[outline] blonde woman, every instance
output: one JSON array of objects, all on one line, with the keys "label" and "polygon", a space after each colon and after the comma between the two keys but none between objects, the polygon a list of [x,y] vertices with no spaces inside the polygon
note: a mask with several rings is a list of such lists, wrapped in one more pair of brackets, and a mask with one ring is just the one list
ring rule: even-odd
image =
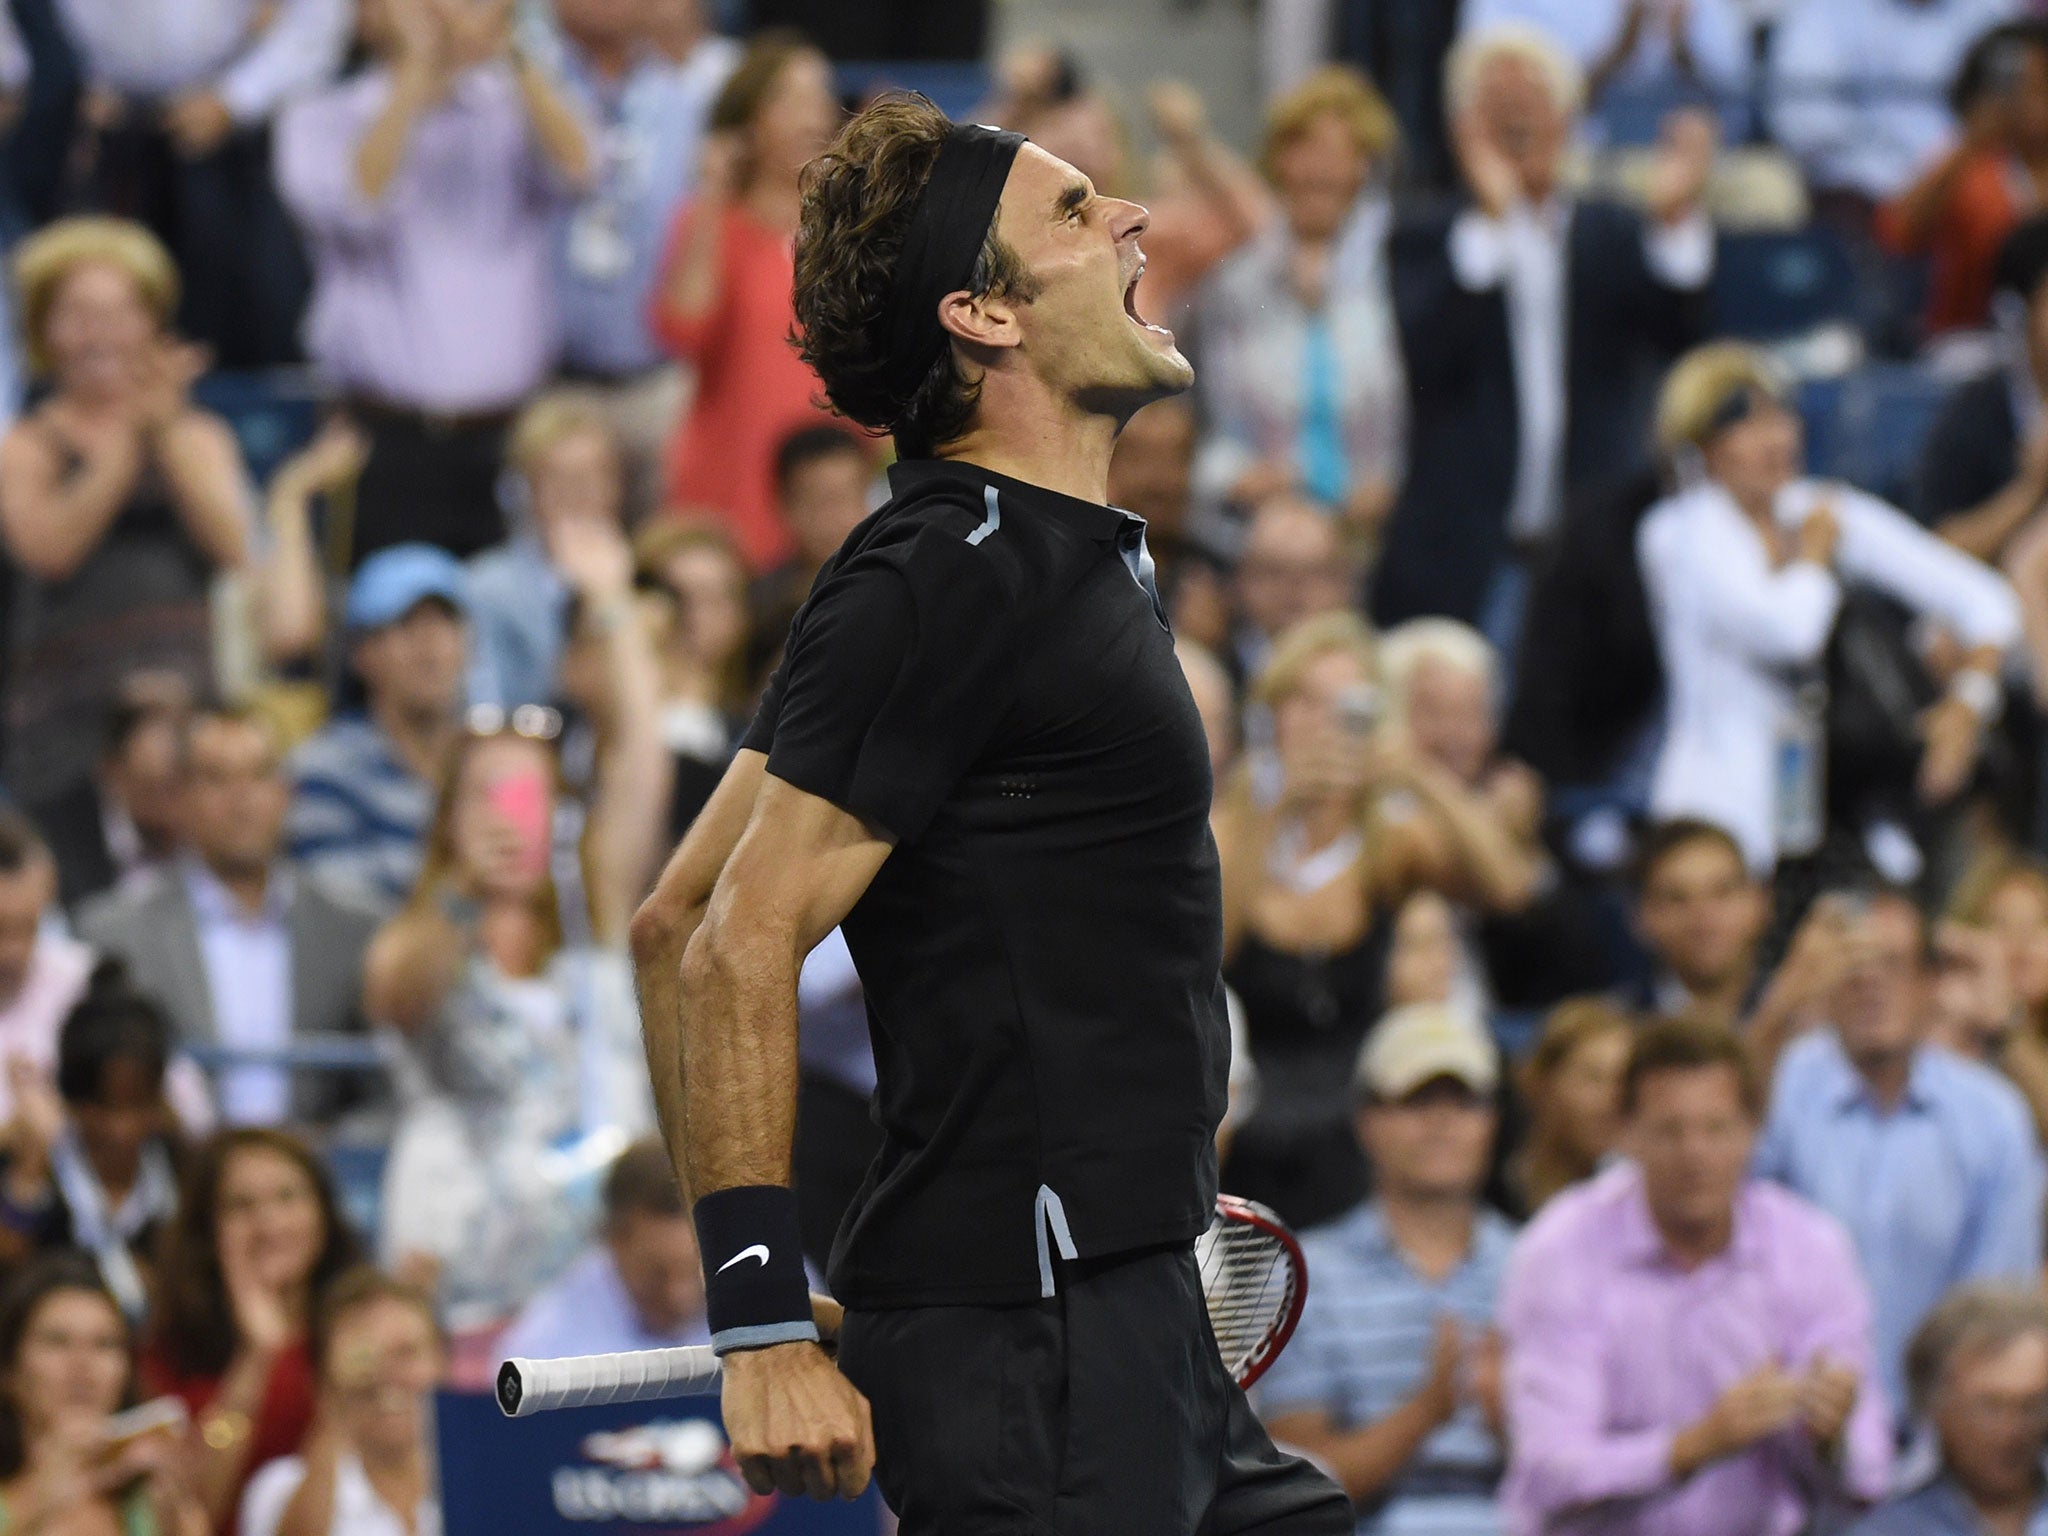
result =
[{"label": "blonde woman", "polygon": [[1382,253],[1388,222],[1383,183],[1397,137],[1392,113],[1376,90],[1354,70],[1333,66],[1318,71],[1274,104],[1268,115],[1261,163],[1282,215],[1211,274],[1195,303],[1204,363],[1196,386],[1213,429],[1195,464],[1199,492],[1249,507],[1279,492],[1300,491],[1339,511],[1356,532],[1373,534],[1390,508],[1403,471],[1406,388]]},{"label": "blonde woman", "polygon": [[1965,654],[1944,698],[1925,716],[1917,792],[1927,804],[1950,800],[1964,787],[2001,696],[2000,661],[2020,632],[2012,589],[1989,568],[1940,541],[1896,508],[1852,487],[1805,476],[1801,420],[1787,402],[1783,382],[1761,353],[1740,343],[1713,343],[1683,357],[1666,382],[1658,413],[1658,436],[1680,486],[1643,519],[1636,544],[1666,680],[1664,741],[1654,773],[1650,808],[1660,821],[1689,816],[1723,826],[1736,837],[1753,872],[1768,877],[1783,850],[1804,852],[1817,841],[1818,759],[1801,745],[1815,724],[1803,684],[1818,680],[1847,582],[1876,589],[1953,635]]},{"label": "blonde woman", "polygon": [[22,243],[13,262],[30,368],[51,387],[48,397],[0,440],[0,537],[20,577],[12,624],[5,777],[10,795],[31,802],[55,795],[94,765],[103,720],[125,674],[144,666],[176,673],[198,693],[211,685],[208,586],[216,571],[241,567],[248,555],[254,500],[234,436],[221,419],[192,405],[188,391],[201,370],[200,356],[167,334],[180,282],[168,251],[142,226],[113,219],[80,217],[53,224]]},{"label": "blonde woman", "polygon": [[[1215,816],[1224,892],[1225,979],[1240,998],[1262,1084],[1259,1109],[1236,1135],[1227,1182],[1232,1191],[1265,1201],[1301,1225],[1335,1216],[1364,1194],[1364,1166],[1349,1127],[1347,1084],[1366,1031],[1386,1010],[1386,975],[1395,915],[1410,892],[1433,888],[1463,899],[1499,873],[1500,841],[1441,769],[1389,745],[1379,734],[1375,642],[1364,621],[1347,611],[1312,617],[1281,636],[1252,690],[1252,704],[1267,726],[1268,742],[1249,751],[1222,787]],[[1384,798],[1398,791],[1412,797],[1418,813],[1394,825],[1380,813]]]}]

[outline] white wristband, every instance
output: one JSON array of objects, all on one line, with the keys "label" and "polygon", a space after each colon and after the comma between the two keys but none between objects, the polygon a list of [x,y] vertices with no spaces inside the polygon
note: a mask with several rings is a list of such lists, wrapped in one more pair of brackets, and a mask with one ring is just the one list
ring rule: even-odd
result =
[{"label": "white wristband", "polygon": [[2002,709],[2003,695],[1999,680],[1982,669],[1971,668],[1960,672],[1952,679],[1949,689],[1949,696],[1966,705],[1986,724],[1997,719]]}]

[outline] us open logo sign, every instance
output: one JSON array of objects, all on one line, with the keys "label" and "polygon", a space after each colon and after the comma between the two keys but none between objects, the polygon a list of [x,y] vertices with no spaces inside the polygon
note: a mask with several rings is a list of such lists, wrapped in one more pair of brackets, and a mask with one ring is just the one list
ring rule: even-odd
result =
[{"label": "us open logo sign", "polygon": [[583,1464],[556,1467],[550,1485],[556,1514],[575,1523],[619,1522],[630,1526],[688,1530],[710,1536],[738,1536],[759,1526],[775,1510],[776,1495],[756,1495],[745,1485],[720,1426],[706,1418],[681,1418],[588,1434],[580,1443]]},{"label": "us open logo sign", "polygon": [[570,1410],[508,1420],[489,1395],[447,1392],[437,1395],[435,1412],[445,1536],[878,1536],[884,1511],[874,1489],[852,1503],[754,1493],[746,1486],[720,1421],[716,1396]]}]

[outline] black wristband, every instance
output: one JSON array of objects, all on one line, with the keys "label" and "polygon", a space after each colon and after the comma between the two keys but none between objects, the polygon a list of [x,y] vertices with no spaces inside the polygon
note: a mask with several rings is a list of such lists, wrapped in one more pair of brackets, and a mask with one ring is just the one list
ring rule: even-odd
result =
[{"label": "black wristband", "polygon": [[693,1212],[707,1288],[707,1307],[712,1346],[718,1354],[800,1340],[817,1340],[802,1252],[796,1198],[789,1188],[769,1185],[727,1188],[697,1199]]}]

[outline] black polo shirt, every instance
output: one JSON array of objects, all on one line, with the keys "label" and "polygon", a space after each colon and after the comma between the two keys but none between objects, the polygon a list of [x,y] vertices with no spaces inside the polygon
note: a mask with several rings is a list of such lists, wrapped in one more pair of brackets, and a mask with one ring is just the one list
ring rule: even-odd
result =
[{"label": "black polo shirt", "polygon": [[891,469],[892,500],[849,535],[793,621],[786,654],[743,745],[769,753],[769,773],[847,809],[897,845],[842,926],[864,986],[879,1083],[876,1102],[885,1144],[840,1232],[830,1268],[835,1294],[857,1306],[1012,1302],[1051,1293],[1053,1255],[1091,1257],[1197,1236],[1209,1223],[1216,1188],[1213,1136],[1223,1106],[1229,1041],[1222,993],[1220,871],[1208,821],[1212,784],[1204,731],[1157,605],[1137,571],[1143,523],[1128,514],[952,461],[907,461]]}]

